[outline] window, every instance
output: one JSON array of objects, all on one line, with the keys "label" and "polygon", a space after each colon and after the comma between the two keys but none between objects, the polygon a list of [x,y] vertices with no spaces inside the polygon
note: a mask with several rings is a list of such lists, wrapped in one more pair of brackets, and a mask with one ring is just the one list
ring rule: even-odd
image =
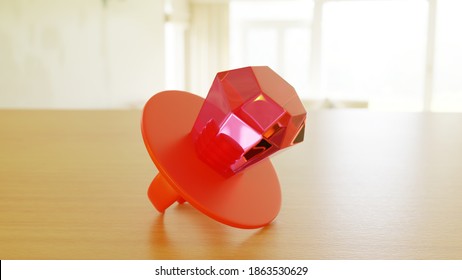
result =
[{"label": "window", "polygon": [[462,1],[452,0],[404,0],[400,1],[386,0],[365,1],[357,0],[318,0],[258,1],[230,0],[230,68],[252,65],[268,65],[294,86],[301,97],[305,99],[340,101],[363,101],[369,109],[384,110],[413,111],[431,110],[436,111],[462,111],[462,39],[459,28],[462,24]]},{"label": "window", "polygon": [[369,108],[376,109],[415,110],[423,110],[426,43],[427,1],[329,1],[324,4],[322,19],[322,46],[320,93],[326,98],[344,100],[363,100],[369,103]]},{"label": "window", "polygon": [[311,20],[313,1],[288,0],[290,1],[231,1],[230,6],[230,68],[237,68],[252,65],[264,65],[269,66],[295,87],[299,95],[303,97],[309,97],[308,82],[310,59],[310,40]]}]

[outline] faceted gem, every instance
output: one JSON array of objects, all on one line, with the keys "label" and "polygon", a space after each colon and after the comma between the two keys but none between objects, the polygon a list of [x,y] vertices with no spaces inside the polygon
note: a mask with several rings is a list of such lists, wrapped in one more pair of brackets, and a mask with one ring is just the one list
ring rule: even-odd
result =
[{"label": "faceted gem", "polygon": [[221,72],[217,74],[192,129],[191,134],[199,157],[218,172],[225,176],[230,176],[254,164],[272,154],[282,149],[303,141],[305,126],[306,112],[294,88],[268,67],[264,66],[248,67]]}]

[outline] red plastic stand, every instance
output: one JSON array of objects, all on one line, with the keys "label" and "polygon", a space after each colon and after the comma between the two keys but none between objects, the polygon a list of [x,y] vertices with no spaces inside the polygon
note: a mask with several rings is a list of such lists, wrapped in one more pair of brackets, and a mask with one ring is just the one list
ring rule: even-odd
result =
[{"label": "red plastic stand", "polygon": [[262,227],[270,223],[278,214],[281,204],[281,193],[278,178],[272,165],[268,158],[262,159],[260,163],[249,167],[244,171],[227,178],[219,174],[208,165],[198,158],[190,133],[203,103],[204,99],[188,92],[176,91],[164,91],[153,96],[146,104],[144,109],[141,123],[143,139],[151,157],[159,171],[149,187],[148,196],[157,210],[163,213],[167,208],[175,202],[182,203],[186,201],[199,210],[210,217],[220,222],[234,227],[251,229]]}]

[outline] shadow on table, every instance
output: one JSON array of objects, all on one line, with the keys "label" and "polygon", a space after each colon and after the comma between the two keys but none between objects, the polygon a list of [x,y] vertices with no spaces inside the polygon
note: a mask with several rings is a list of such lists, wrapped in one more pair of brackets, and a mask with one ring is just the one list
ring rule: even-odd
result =
[{"label": "shadow on table", "polygon": [[186,203],[167,210],[165,214],[160,214],[154,219],[151,227],[150,244],[151,257],[154,259],[266,259],[272,257],[267,255],[268,251],[265,249],[268,245],[268,239],[272,232],[277,231],[277,226],[273,224],[260,229],[250,230],[233,228],[222,224],[215,221],[198,211]]}]

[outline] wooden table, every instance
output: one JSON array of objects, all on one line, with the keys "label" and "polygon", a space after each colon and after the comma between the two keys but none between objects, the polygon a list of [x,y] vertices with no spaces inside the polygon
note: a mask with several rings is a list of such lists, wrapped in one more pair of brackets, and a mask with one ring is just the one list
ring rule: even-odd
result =
[{"label": "wooden table", "polygon": [[146,151],[140,133],[140,111],[28,111],[0,110],[0,259],[462,259],[462,114],[382,113],[363,111],[322,111],[309,114],[305,142],[273,157],[273,161],[280,178],[283,192],[282,210],[273,224],[260,230],[241,230],[222,225],[203,215],[187,204],[174,206],[161,215],[154,210],[146,196],[147,187],[157,172]]}]

